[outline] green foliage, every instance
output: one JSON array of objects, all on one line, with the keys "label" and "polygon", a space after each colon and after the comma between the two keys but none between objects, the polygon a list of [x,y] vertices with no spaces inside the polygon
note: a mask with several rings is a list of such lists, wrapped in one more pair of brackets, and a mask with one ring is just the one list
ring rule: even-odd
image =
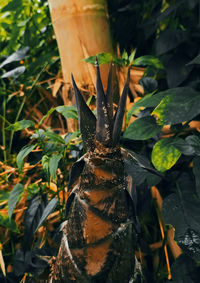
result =
[{"label": "green foliage", "polygon": [[[128,149],[129,155],[125,163],[128,172],[133,177],[137,210],[141,223],[142,233],[148,245],[157,240],[161,240],[159,229],[156,225],[157,221],[149,208],[152,204],[149,187],[156,185],[163,196],[163,216],[166,224],[174,225],[175,231],[175,239],[184,253],[172,263],[172,282],[198,282],[199,278],[200,238],[199,204],[200,200],[200,135],[198,129],[189,127],[191,120],[199,122],[200,116],[200,67],[199,42],[200,38],[199,21],[199,0],[149,1],[112,1],[108,0],[111,27],[115,39],[119,44],[122,56],[120,58],[108,53],[101,53],[97,55],[100,64],[113,62],[119,66],[134,66],[146,68],[145,74],[139,83],[144,87],[145,95],[133,105],[127,114],[126,124],[128,124],[132,115],[137,119],[125,129],[121,142]],[[54,233],[48,229],[48,217],[55,209],[60,217],[60,221],[64,220],[65,189],[68,183],[70,165],[83,154],[79,130],[61,136],[54,128],[43,127],[44,121],[51,117],[57,121],[58,114],[64,124],[67,118],[77,120],[77,109],[72,106],[56,106],[61,104],[58,98],[58,104],[42,104],[42,120],[33,120],[35,113],[29,111],[28,105],[35,105],[43,97],[40,91],[49,89],[49,80],[55,78],[60,68],[57,47],[50,19],[47,1],[14,0],[10,1],[2,0],[0,4],[0,45],[1,49],[0,68],[0,125],[2,129],[0,157],[6,165],[14,168],[16,160],[20,175],[11,192],[6,189],[0,191],[1,209],[8,209],[9,215],[0,214],[0,225],[8,233],[10,241],[4,247],[6,265],[14,262],[14,271],[11,276],[15,276],[16,283],[22,279],[25,273],[37,277],[45,267],[38,255],[53,255],[47,241],[43,247],[37,232],[40,227],[46,231],[42,239],[53,237],[59,223],[54,226]],[[15,221],[14,209],[23,193],[27,195],[24,228]],[[151,282],[167,282],[164,260],[160,260],[160,264],[152,275],[147,271]],[[31,141],[24,142],[19,134],[30,127],[32,132]],[[11,181],[10,173],[1,176],[1,182],[6,183]],[[27,172],[24,164],[25,159],[35,168]],[[95,64],[96,56],[92,56],[84,61]],[[23,242],[22,248],[18,249],[14,247],[15,242]],[[163,259],[163,248],[156,252]],[[169,131],[165,137],[165,128]],[[52,190],[52,181],[56,188]],[[32,184],[28,184],[30,176]],[[17,144],[21,147],[14,149]],[[27,111],[30,115],[27,119]]]},{"label": "green foliage", "polygon": [[161,127],[157,124],[155,119],[153,118],[155,117],[148,116],[147,117],[143,117],[135,121],[128,127],[124,133],[123,137],[125,138],[129,138],[135,140],[145,140],[150,138],[153,137],[161,132]]},{"label": "green foliage", "polygon": [[14,210],[17,203],[20,199],[22,195],[24,189],[23,185],[19,183],[20,184],[15,185],[15,186],[12,190],[9,197],[8,204],[8,213],[10,219],[12,215]]},{"label": "green foliage", "polygon": [[162,139],[157,142],[154,146],[152,152],[152,162],[157,170],[163,172],[171,168],[177,161],[180,158],[181,154],[178,149],[176,149],[173,145],[174,139],[170,138],[165,138],[167,139]]}]

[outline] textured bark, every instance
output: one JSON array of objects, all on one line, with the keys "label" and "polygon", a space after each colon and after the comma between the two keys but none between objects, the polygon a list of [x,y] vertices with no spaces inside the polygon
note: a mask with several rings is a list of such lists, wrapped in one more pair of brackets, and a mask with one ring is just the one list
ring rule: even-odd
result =
[{"label": "textured bark", "polygon": [[103,282],[113,282],[128,283],[134,276],[135,259],[134,234],[134,230],[131,217],[133,213],[126,190],[125,191],[126,184],[123,160],[119,147],[108,149],[97,143],[96,149],[92,152],[87,153],[84,157],[85,165],[78,181],[72,190],[71,197],[74,193],[74,198],[69,213],[67,221],[63,223],[62,230],[63,236],[58,255],[55,261],[52,265],[51,282],[56,282],[60,283],[69,282],[92,283]]}]

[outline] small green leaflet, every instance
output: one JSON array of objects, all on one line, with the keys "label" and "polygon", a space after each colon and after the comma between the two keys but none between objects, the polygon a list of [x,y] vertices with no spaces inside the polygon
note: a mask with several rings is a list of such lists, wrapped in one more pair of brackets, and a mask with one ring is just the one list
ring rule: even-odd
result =
[{"label": "small green leaflet", "polygon": [[157,124],[155,118],[151,116],[146,116],[148,117],[143,117],[134,121],[135,122],[131,123],[124,133],[123,137],[126,138],[136,140],[145,140],[155,136],[157,134],[161,132],[161,128],[163,128]]},{"label": "small green leaflet", "polygon": [[8,202],[8,213],[10,219],[12,215],[16,205],[20,199],[22,195],[24,188],[22,184],[20,183],[19,183],[15,185],[10,194]]},{"label": "small green leaflet", "polygon": [[110,62],[113,57],[112,54],[108,53],[100,53],[95,56],[91,56],[85,59],[82,60],[87,62],[93,65],[95,65],[96,60],[96,56],[97,57],[99,65],[107,63],[111,63]]},{"label": "small green leaflet", "polygon": [[53,213],[53,211],[57,205],[58,201],[56,198],[53,198],[48,204],[45,208],[43,212],[40,220],[35,230],[35,233],[38,229],[43,223],[49,215],[52,211]]},{"label": "small green leaflet", "polygon": [[22,121],[18,121],[13,124],[10,125],[5,129],[13,131],[17,131],[31,127],[34,127],[34,122],[30,120],[20,120]]},{"label": "small green leaflet", "polygon": [[78,120],[78,118],[77,109],[73,106],[58,106],[57,108],[56,106],[56,111],[64,116],[66,119],[71,118],[77,120]]},{"label": "small green leaflet", "polygon": [[57,154],[53,155],[51,158],[50,156],[49,163],[49,171],[50,175],[54,180],[56,177],[56,173],[58,166],[58,164],[60,160],[63,156],[62,154]]},{"label": "small green leaflet", "polygon": [[181,155],[181,153],[178,149],[173,146],[173,141],[175,141],[175,139],[173,138],[167,138],[159,140],[155,145],[154,145],[151,158],[153,164],[158,171],[163,172],[171,168],[177,161]]},{"label": "small green leaflet", "polygon": [[24,163],[24,159],[36,146],[36,144],[31,144],[33,145],[27,145],[23,147],[20,151],[17,156],[17,165],[20,172],[22,172],[22,170]]}]

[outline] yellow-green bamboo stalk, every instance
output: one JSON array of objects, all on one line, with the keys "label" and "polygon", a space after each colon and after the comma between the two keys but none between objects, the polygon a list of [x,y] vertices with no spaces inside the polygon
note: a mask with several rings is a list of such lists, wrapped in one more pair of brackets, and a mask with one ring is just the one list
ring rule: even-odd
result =
[{"label": "yellow-green bamboo stalk", "polygon": [[[94,83],[94,71],[93,67],[85,62],[81,61],[82,59],[96,54],[102,52],[108,52],[113,53],[112,39],[109,27],[108,17],[107,13],[106,0],[49,0],[50,11],[53,25],[56,36],[60,54],[64,80],[66,84],[71,84],[71,74],[72,72],[79,86],[86,86]],[[103,66],[102,71],[102,78],[103,84],[105,87],[108,70],[108,66]]]}]

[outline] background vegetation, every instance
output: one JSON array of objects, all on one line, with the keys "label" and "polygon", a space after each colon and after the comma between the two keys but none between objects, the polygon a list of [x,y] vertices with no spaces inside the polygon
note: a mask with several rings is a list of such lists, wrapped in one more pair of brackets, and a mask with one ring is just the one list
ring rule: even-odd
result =
[{"label": "background vegetation", "polygon": [[[142,260],[145,272],[149,282],[199,282],[200,274],[199,264],[200,258],[200,136],[199,131],[200,97],[200,5],[198,0],[149,1],[127,0],[108,1],[108,8],[112,32],[115,43],[119,45],[122,54],[121,58],[112,58],[120,66],[132,65],[146,68],[140,83],[144,89],[144,96],[137,92],[134,98],[129,93],[130,101],[126,117],[124,132],[121,141],[122,145],[132,152],[133,162],[130,174],[134,177],[137,194],[137,212],[141,225],[141,233],[138,237],[139,246],[138,257]],[[77,121],[77,113],[75,107],[63,106],[63,94],[64,88],[61,73],[57,46],[50,19],[47,1],[12,0],[0,2],[0,47],[1,51],[0,64],[0,125],[2,130],[0,136],[0,236],[1,242],[0,263],[1,269],[0,280],[7,282],[33,282],[43,271],[47,264],[49,257],[56,254],[56,243],[59,237],[58,229],[60,224],[64,219],[65,201],[67,197],[67,188],[70,165],[84,153],[78,129],[73,133],[66,133],[66,119],[71,118]],[[175,239],[181,249],[177,248],[169,236],[170,226],[163,223],[172,225],[175,229]],[[109,54],[100,54],[99,59],[105,62],[110,60]],[[162,197],[159,201],[152,192],[157,194],[156,185]],[[93,58],[88,58],[89,63],[93,63]],[[159,209],[162,202],[162,215]]]}]

